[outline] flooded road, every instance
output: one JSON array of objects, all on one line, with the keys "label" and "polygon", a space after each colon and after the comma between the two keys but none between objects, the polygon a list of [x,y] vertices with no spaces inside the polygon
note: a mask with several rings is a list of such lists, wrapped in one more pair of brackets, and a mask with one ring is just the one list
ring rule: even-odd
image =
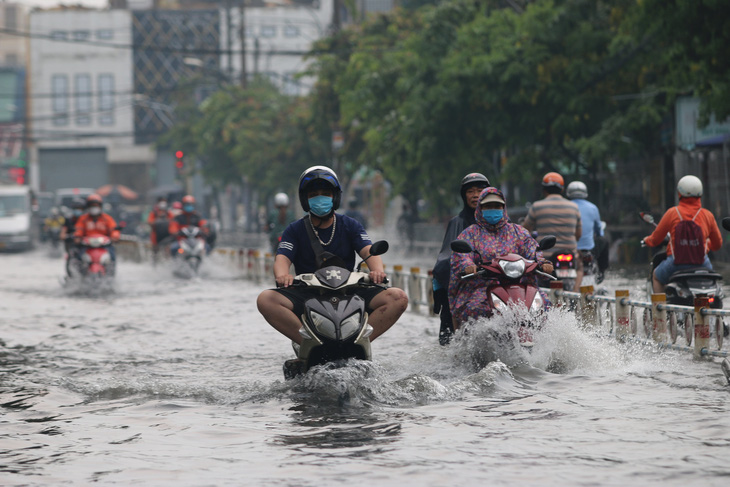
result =
[{"label": "flooded road", "polygon": [[[282,363],[294,355],[288,342],[266,324],[256,311],[255,298],[263,287],[238,278],[221,262],[209,262],[200,279],[176,280],[169,268],[120,261],[115,293],[97,296],[68,292],[61,286],[62,262],[40,250],[22,254],[0,254],[0,434],[0,485],[218,485],[307,486],[374,485],[380,486],[509,485],[726,485],[730,476],[730,391],[717,360],[694,361],[689,354],[619,343],[578,328],[571,313],[552,311],[531,355],[518,350],[506,360],[484,363],[479,353],[483,337],[477,332],[445,348],[437,345],[437,319],[409,312],[373,346],[374,361],[336,369],[316,369],[299,380],[283,381]],[[610,289],[619,284],[619,277],[606,283]]]}]

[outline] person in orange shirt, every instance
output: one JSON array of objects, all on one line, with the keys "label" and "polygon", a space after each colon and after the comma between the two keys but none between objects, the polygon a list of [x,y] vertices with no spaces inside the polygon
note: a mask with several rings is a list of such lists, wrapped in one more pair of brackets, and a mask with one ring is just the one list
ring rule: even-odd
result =
[{"label": "person in orange shirt", "polygon": [[[667,210],[651,235],[644,238],[642,243],[651,247],[660,246],[669,232],[671,241],[667,247],[667,258],[655,268],[652,281],[654,293],[663,293],[671,275],[680,270],[702,266],[712,270],[712,265],[707,255],[707,251],[718,251],[722,245],[722,237],[713,214],[708,210],[701,207],[701,199],[703,188],[702,183],[696,176],[688,175],[680,179],[677,185],[679,204]],[[704,252],[704,261],[698,264],[676,264],[674,254],[675,231],[679,222],[684,221],[694,221],[700,228],[703,236]]]},{"label": "person in orange shirt", "polygon": [[[109,215],[102,212],[102,198],[97,194],[92,194],[87,197],[86,204],[87,212],[80,216],[76,224],[74,237],[77,244],[80,243],[83,237],[100,236],[108,236],[113,243],[119,240],[120,233],[114,219]],[[110,245],[108,249],[112,261],[115,262],[115,254],[114,247]]]}]

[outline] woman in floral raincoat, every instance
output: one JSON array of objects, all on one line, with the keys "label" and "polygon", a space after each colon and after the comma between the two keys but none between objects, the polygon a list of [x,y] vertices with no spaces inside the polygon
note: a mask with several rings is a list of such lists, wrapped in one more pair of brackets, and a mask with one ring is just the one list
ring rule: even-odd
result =
[{"label": "woman in floral raincoat", "polygon": [[[536,241],[524,227],[509,221],[505,208],[505,200],[501,191],[493,187],[488,187],[483,190],[479,198],[479,204],[475,211],[476,224],[465,229],[457,238],[469,242],[473,249],[481,254],[482,262],[489,262],[496,256],[511,253],[517,254],[529,260],[537,261],[544,272],[552,273],[552,264],[543,258]],[[449,285],[449,301],[456,328],[471,319],[487,316],[492,313],[487,294],[488,287],[497,283],[496,279],[475,278],[461,280],[460,275],[476,271],[476,252],[462,254],[454,252],[451,257],[451,271]],[[536,285],[535,276],[521,278],[523,283],[531,278]],[[546,303],[548,298],[541,292]]]}]

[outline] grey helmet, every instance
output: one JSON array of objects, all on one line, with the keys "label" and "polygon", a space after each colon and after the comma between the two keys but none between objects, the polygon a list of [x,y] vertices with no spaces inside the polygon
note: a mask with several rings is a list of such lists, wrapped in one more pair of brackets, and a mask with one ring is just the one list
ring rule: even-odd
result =
[{"label": "grey helmet", "polygon": [[566,191],[566,196],[571,199],[577,199],[575,198],[585,199],[588,197],[588,193],[586,185],[581,181],[574,181],[568,184]]}]

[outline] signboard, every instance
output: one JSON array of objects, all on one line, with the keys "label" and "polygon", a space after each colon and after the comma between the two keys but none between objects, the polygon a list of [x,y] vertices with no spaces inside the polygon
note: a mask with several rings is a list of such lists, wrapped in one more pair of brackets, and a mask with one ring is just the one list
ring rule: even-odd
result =
[{"label": "signboard", "polygon": [[710,118],[709,124],[703,128],[698,125],[700,106],[700,100],[697,98],[684,97],[678,99],[675,104],[676,122],[676,142],[677,146],[687,150],[693,149],[697,143],[705,139],[726,134],[730,134],[730,116],[722,122],[718,122],[713,115]]}]

